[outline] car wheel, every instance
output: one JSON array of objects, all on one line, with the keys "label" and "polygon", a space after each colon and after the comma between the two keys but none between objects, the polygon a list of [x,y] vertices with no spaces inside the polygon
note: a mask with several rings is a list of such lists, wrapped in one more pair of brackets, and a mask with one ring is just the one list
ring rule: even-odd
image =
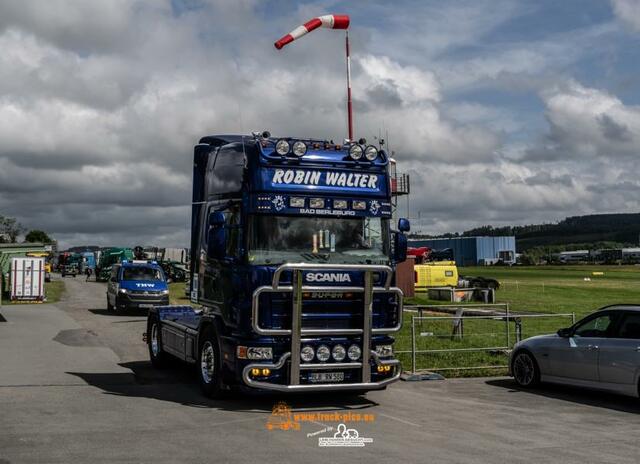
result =
[{"label": "car wheel", "polygon": [[159,319],[156,317],[151,317],[149,320],[147,336],[148,346],[151,363],[156,368],[160,369],[166,367],[168,361],[167,354],[162,349],[162,343]]},{"label": "car wheel", "polygon": [[222,392],[221,369],[221,360],[217,337],[214,329],[210,326],[205,328],[201,335],[199,346],[199,352],[197,365],[199,382],[204,394],[210,398],[219,398]]},{"label": "car wheel", "polygon": [[512,373],[517,384],[521,387],[528,388],[537,385],[540,381],[540,371],[537,363],[534,357],[529,351],[521,350],[516,353],[513,359],[511,369],[512,367]]}]

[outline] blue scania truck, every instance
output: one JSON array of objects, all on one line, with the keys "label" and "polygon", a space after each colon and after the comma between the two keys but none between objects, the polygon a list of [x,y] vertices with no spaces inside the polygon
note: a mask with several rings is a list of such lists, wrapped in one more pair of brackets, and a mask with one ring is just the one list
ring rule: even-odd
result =
[{"label": "blue scania truck", "polygon": [[402,325],[402,291],[395,286],[394,265],[406,259],[408,220],[399,218],[397,228],[393,226],[388,154],[363,140],[342,145],[325,140],[274,138],[267,132],[250,135],[223,135],[203,137],[194,148],[191,247],[191,300],[196,306],[161,306],[150,309],[145,337],[153,366],[163,367],[171,356],[195,365],[204,394],[213,398],[230,389],[257,391],[304,392],[347,390],[361,392],[383,388],[400,378],[400,363],[394,356],[392,336]]}]

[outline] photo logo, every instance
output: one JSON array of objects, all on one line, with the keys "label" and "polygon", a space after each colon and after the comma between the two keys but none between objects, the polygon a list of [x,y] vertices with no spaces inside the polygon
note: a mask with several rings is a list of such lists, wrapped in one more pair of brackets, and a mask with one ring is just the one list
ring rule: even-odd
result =
[{"label": "photo logo", "polygon": [[318,444],[321,447],[363,447],[368,443],[372,443],[374,439],[370,438],[360,437],[358,431],[354,428],[347,428],[344,423],[340,423],[338,426],[336,431],[332,437],[319,437]]},{"label": "photo logo", "polygon": [[266,426],[267,430],[272,430],[276,429],[283,430],[300,430],[300,424],[298,421],[294,421],[290,406],[283,401],[277,403],[273,406],[271,415],[268,420]]}]

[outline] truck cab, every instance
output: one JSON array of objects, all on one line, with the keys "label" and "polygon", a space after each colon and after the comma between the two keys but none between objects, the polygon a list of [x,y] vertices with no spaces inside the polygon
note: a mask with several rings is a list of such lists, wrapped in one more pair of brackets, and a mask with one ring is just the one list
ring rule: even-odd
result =
[{"label": "truck cab", "polygon": [[387,153],[361,141],[340,145],[324,139],[272,138],[269,134],[204,136],[194,150],[190,277],[192,302],[199,306],[171,306],[151,309],[146,335],[152,364],[161,368],[169,355],[196,364],[202,389],[211,398],[230,388],[252,391],[304,392],[334,390],[364,391],[383,388],[400,377],[400,364],[393,352],[393,333],[400,329],[402,321],[402,291],[393,285],[395,264],[405,260],[408,220],[398,220],[398,230],[392,230],[391,186]]},{"label": "truck cab", "polygon": [[169,304],[169,291],[166,279],[162,269],[156,262],[136,261],[130,262],[126,260],[113,266],[107,288],[107,307],[108,311],[135,309],[149,309],[156,306]]}]

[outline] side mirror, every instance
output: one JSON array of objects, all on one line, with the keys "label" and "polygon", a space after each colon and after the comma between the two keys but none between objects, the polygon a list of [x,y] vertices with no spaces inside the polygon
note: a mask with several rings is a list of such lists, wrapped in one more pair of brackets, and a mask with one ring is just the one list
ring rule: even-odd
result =
[{"label": "side mirror", "polygon": [[569,328],[562,328],[557,331],[557,335],[562,338],[567,338],[571,336],[571,329]]},{"label": "side mirror", "polygon": [[404,218],[399,218],[398,223],[398,230],[401,232],[406,232],[410,231],[410,223],[408,219]]},{"label": "side mirror", "polygon": [[224,225],[225,221],[223,212],[211,212],[209,215],[209,227],[207,237],[207,256],[212,259],[223,259],[225,252],[225,232]]},{"label": "side mirror", "polygon": [[225,224],[225,218],[223,213],[219,211],[212,211],[214,212],[210,212],[209,217],[209,222],[208,220],[209,227],[219,227]]},{"label": "side mirror", "polygon": [[406,261],[407,255],[407,237],[402,233],[398,232],[394,234],[394,261],[400,263]]}]

